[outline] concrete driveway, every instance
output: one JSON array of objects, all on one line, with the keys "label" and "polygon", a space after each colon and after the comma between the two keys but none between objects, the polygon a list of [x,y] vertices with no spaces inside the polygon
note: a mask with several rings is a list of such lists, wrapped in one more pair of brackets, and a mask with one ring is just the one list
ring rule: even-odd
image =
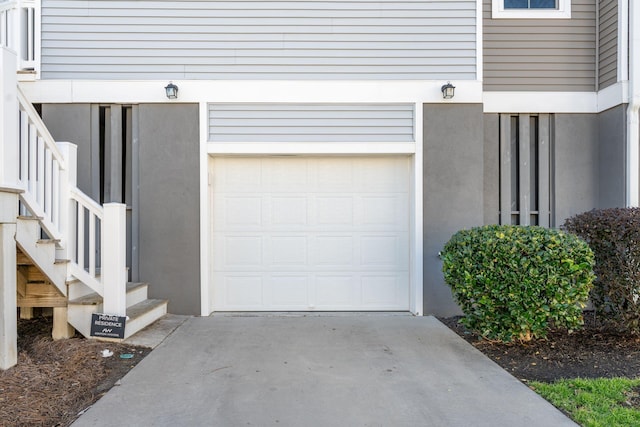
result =
[{"label": "concrete driveway", "polygon": [[362,314],[358,315],[260,316],[218,316],[189,319],[160,345],[75,423],[73,427],[94,426],[437,426],[510,426],[576,426],[568,418],[449,330],[433,317],[414,317],[407,315]]}]

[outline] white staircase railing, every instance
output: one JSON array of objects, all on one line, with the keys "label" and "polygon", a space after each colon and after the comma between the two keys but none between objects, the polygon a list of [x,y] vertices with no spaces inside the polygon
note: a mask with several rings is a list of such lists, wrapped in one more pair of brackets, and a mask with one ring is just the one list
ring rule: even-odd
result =
[{"label": "white staircase railing", "polygon": [[[80,281],[103,297],[105,314],[125,315],[126,275],[126,238],[124,226],[125,218],[125,205],[117,203],[106,204],[104,208],[77,188],[77,147],[70,143],[56,143],[37,113],[19,88],[19,183],[24,191],[20,196],[22,206],[30,215],[39,219],[40,226],[48,238],[58,240],[58,257],[69,260],[68,275]],[[67,290],[56,284],[66,296]]]},{"label": "white staircase railing", "polygon": [[40,16],[38,12],[38,4],[37,0],[0,0],[0,47],[6,47],[16,52],[18,59],[17,66],[18,70],[36,70],[38,61],[39,27],[39,22]]}]

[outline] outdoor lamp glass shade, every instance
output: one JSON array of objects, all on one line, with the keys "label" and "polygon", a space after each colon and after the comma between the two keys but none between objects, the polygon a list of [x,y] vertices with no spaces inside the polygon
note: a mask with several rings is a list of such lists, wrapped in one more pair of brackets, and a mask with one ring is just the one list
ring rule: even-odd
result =
[{"label": "outdoor lamp glass shade", "polygon": [[168,99],[174,99],[178,98],[178,87],[171,82],[169,82],[169,84],[165,87],[166,95]]},{"label": "outdoor lamp glass shade", "polygon": [[441,87],[442,94],[444,99],[450,99],[454,97],[455,87],[449,82]]}]

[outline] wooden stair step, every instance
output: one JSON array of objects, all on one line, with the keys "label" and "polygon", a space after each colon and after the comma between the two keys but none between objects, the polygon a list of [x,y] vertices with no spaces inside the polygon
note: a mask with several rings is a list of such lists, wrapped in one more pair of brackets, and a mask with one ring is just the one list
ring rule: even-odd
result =
[{"label": "wooden stair step", "polygon": [[47,244],[51,243],[58,244],[60,243],[60,239],[38,239],[37,242],[39,244]]},{"label": "wooden stair step", "polygon": [[[102,303],[103,299],[99,294],[94,292],[70,301],[69,300],[69,304],[78,305],[97,305]],[[126,293],[132,292],[139,288],[144,286],[148,286],[148,283],[144,282],[128,282],[126,286]]]},{"label": "wooden stair step", "polygon": [[40,221],[44,219],[44,217],[32,216],[20,215],[16,218],[19,220],[24,220],[26,221],[31,220]]},{"label": "wooden stair step", "polygon": [[102,303],[102,297],[98,294],[94,292],[75,299],[68,301],[69,305],[97,305]]},{"label": "wooden stair step", "polygon": [[168,300],[156,299],[148,299],[144,301],[127,308],[127,315],[130,321],[140,317],[145,314],[154,309],[168,303]]}]

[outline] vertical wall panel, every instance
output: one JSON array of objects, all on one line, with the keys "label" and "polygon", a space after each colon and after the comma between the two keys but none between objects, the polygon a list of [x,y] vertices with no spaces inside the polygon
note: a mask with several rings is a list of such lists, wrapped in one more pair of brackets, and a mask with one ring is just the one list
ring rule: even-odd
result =
[{"label": "vertical wall panel", "polygon": [[530,159],[530,129],[530,116],[526,114],[521,114],[519,121],[519,157],[517,161],[519,165],[519,185],[520,189],[519,194],[519,225],[530,225],[530,199],[532,196],[530,193],[530,168],[531,164]]}]

